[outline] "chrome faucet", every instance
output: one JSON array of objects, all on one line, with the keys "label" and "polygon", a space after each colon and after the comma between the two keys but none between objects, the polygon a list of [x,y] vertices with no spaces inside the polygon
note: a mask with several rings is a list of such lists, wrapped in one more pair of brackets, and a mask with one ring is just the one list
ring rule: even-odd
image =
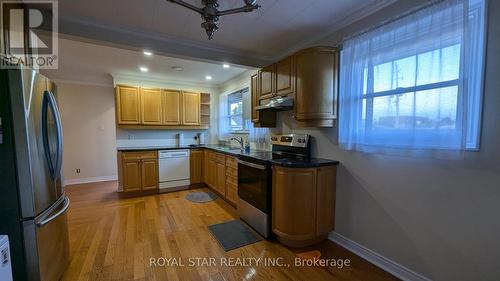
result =
[{"label": "chrome faucet", "polygon": [[229,140],[234,140],[238,142],[240,145],[241,152],[242,151],[244,151],[244,142],[243,137],[240,137],[239,139],[235,137],[233,137]]}]

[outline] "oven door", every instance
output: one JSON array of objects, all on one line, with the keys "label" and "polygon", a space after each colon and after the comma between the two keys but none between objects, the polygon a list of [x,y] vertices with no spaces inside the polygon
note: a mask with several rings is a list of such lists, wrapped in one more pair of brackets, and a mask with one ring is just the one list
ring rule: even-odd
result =
[{"label": "oven door", "polygon": [[256,208],[267,214],[270,214],[270,198],[271,194],[270,189],[271,186],[270,181],[271,172],[267,165],[253,162],[250,162],[239,159],[238,162],[238,194],[240,198]]}]

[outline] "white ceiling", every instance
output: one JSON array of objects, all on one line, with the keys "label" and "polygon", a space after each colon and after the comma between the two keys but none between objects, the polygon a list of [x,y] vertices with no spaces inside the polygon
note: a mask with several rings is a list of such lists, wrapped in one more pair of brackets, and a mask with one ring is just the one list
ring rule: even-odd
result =
[{"label": "white ceiling", "polygon": [[[59,66],[58,70],[44,70],[43,73],[52,79],[112,85],[113,77],[123,77],[131,79],[163,82],[168,83],[180,83],[211,87],[217,87],[222,83],[248,70],[250,68],[232,65],[229,69],[224,69],[221,63],[206,62],[190,59],[184,59],[154,54],[150,57],[146,56],[140,51],[124,49],[65,39],[59,39]],[[139,70],[140,66],[146,66],[149,70],[146,74]],[[170,68],[174,66],[181,66],[184,70],[179,72]],[[204,78],[208,75],[214,77],[210,82]]]},{"label": "white ceiling", "polygon": [[[257,3],[262,6],[258,11],[221,17],[220,28],[212,41],[208,40],[204,31],[200,26],[202,21],[200,16],[194,12],[165,0],[95,0],[75,1],[65,0],[59,2],[59,14],[61,18],[60,30],[64,33],[138,48],[147,47],[160,52],[219,61],[228,60],[234,63],[259,66],[283,56],[300,47],[305,46],[330,34],[334,31],[391,3],[396,0],[261,0]],[[232,8],[242,6],[243,0],[220,0],[220,9]],[[186,0],[190,2],[201,7],[201,0]]]}]

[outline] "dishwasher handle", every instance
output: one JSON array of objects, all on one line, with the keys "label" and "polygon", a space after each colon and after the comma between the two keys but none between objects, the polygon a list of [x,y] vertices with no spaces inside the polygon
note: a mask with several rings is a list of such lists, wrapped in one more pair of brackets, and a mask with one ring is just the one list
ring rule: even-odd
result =
[{"label": "dishwasher handle", "polygon": [[189,157],[189,150],[178,150],[176,151],[160,151],[159,153],[159,157],[160,159],[165,158],[182,158]]}]

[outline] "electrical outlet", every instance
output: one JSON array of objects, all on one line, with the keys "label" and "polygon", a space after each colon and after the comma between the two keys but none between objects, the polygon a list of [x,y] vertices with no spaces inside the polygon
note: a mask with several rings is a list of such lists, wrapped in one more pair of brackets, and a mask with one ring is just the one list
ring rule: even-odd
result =
[{"label": "electrical outlet", "polygon": [[75,170],[78,175],[80,172],[81,172],[79,168],[78,168]]}]

